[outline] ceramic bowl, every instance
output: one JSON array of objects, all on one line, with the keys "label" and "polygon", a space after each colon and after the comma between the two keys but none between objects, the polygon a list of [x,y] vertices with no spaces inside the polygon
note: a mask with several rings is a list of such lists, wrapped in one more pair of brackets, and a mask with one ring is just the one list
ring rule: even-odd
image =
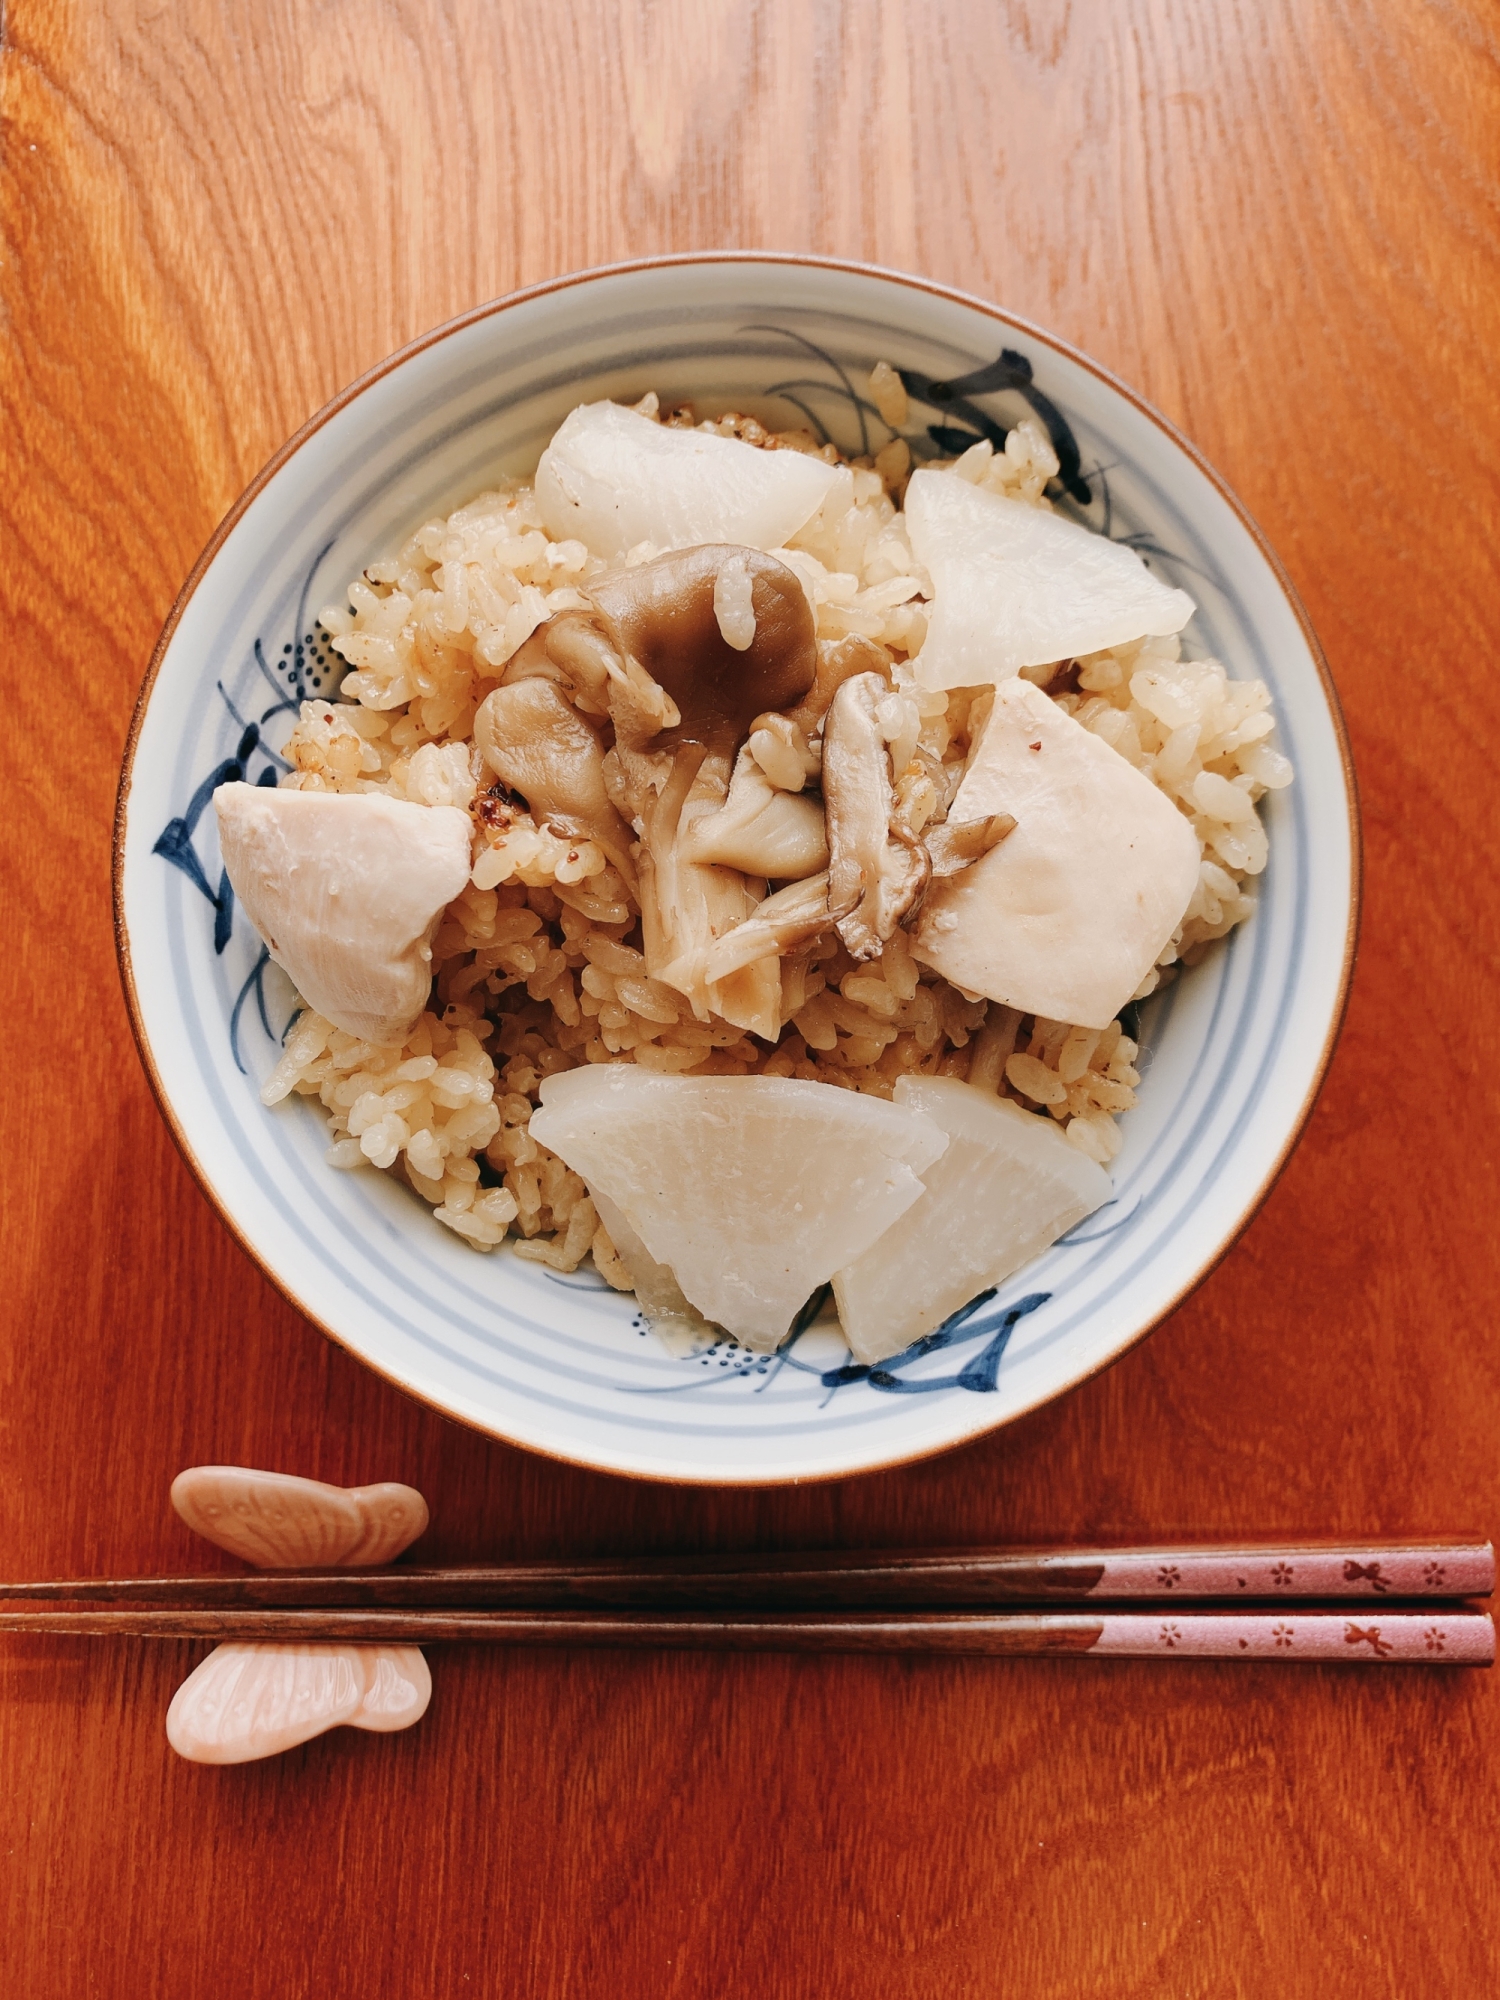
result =
[{"label": "ceramic bowl", "polygon": [[[710,255],[584,273],[496,302],[430,334],[370,373],[312,419],[259,476],[217,532],[178,599],[149,668],[125,760],[116,841],[116,915],[123,975],[140,1047],[165,1115],[196,1176],[248,1252],[300,1311],[389,1380],[469,1426],[567,1461],[662,1480],[757,1484],[848,1474],[907,1461],[992,1431],[1099,1371],[1157,1324],[1216,1263],[1267,1192],[1307,1117],[1342,1016],[1357,916],[1358,848],[1352,777],[1334,690],[1309,626],[1272,551],[1222,482],[1162,419],[1086,357],[993,307],[917,279],[811,259]],[[675,1358],[588,1266],[565,1278],[502,1251],[480,1256],[438,1225],[412,1193],[374,1170],[340,1173],[325,1165],[326,1128],[315,1106],[296,1099],[268,1112],[257,1099],[294,1004],[223,881],[209,802],[216,783],[266,771],[302,696],[331,693],[338,675],[313,623],[317,608],[425,517],[450,511],[500,474],[530,471],[554,427],[579,401],[644,393],[821,424],[845,450],[886,437],[855,391],[879,358],[945,384],[985,369],[979,388],[911,412],[911,436],[936,428],[945,446],[1038,410],[1063,444],[1063,474],[1102,532],[1130,539],[1199,605],[1186,645],[1269,683],[1297,783],[1266,802],[1271,853],[1257,916],[1142,1012],[1143,1084],[1113,1170],[1114,1200],[922,1354],[872,1370],[852,1365],[834,1322],[818,1322],[772,1359],[729,1346]]]}]

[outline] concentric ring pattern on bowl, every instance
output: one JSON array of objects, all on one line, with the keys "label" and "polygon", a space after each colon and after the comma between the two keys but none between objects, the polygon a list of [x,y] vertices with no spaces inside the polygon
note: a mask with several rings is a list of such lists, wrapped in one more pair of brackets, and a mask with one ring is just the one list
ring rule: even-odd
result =
[{"label": "concentric ring pattern on bowl", "polygon": [[[646,1477],[753,1484],[837,1475],[901,1462],[976,1436],[1057,1395],[1113,1359],[1159,1321],[1225,1250],[1267,1190],[1308,1113],[1340,1020],[1354,939],[1358,858],[1352,779],[1332,688],[1307,626],[1270,552],[1225,488],[1160,419],[1083,357],[988,306],[910,279],[821,262],[742,256],[674,260],[580,276],[498,303],[415,344],[331,405],[274,461],[219,531],[174,610],[143,692],[121,791],[115,890],[122,963],[140,1045],[164,1110],[199,1179],[245,1247],[310,1319],[392,1381],[469,1425],[557,1457]],[[676,1360],[588,1267],[567,1278],[509,1255],[476,1256],[384,1175],[329,1170],[321,1117],[301,1101],[267,1112],[257,1098],[291,1011],[291,994],[223,887],[208,801],[215,781],[273,771],[299,694],[328,694],[335,678],[312,621],[319,606],[425,517],[450,511],[502,472],[528,472],[557,422],[580,400],[644,393],[821,422],[845,449],[888,435],[852,391],[879,358],[944,382],[996,362],[1010,387],[972,394],[973,410],[1002,424],[1049,404],[1076,441],[1093,524],[1146,550],[1155,569],[1198,601],[1187,647],[1270,684],[1297,782],[1265,803],[1272,850],[1256,917],[1142,1013],[1146,1076],[1114,1170],[1115,1200],[932,1347],[874,1372],[851,1367],[835,1326],[820,1322],[770,1361],[731,1348]],[[910,434],[972,417],[913,405]]]}]

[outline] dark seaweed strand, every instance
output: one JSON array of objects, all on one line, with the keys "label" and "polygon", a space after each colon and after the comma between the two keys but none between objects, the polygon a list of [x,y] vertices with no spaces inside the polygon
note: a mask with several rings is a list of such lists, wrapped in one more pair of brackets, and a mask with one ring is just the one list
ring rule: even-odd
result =
[{"label": "dark seaweed strand", "polygon": [[816,357],[835,373],[839,379],[858,420],[861,442],[861,455],[869,455],[870,449],[868,428],[864,407],[847,373],[836,359],[804,336],[781,327],[762,324],[752,324],[741,327],[740,333],[770,333],[793,342]]}]

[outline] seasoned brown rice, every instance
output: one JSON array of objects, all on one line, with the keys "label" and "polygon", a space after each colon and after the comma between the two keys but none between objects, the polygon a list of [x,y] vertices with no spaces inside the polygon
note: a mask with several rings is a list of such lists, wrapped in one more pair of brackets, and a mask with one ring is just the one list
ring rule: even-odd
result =
[{"label": "seasoned brown rice", "polygon": [[[548,616],[586,603],[579,590],[606,569],[581,543],[547,535],[529,481],[513,481],[421,526],[393,558],[372,564],[319,620],[350,669],[339,702],[306,701],[287,747],[288,785],[455,805],[474,815],[477,852],[470,884],[449,908],[435,941],[432,1007],[401,1049],[368,1045],[309,1011],[298,1017],[262,1097],[317,1096],[329,1119],[331,1165],[376,1167],[401,1176],[472,1248],[488,1250],[514,1235],[516,1253],[571,1272],[589,1252],[611,1286],[631,1289],[581,1179],[529,1135],[542,1079],[585,1062],[632,1062],[671,1074],[796,1076],[889,1097],[902,1073],[947,1074],[1050,1114],[1084,1153],[1106,1164],[1120,1148],[1116,1119],[1135,1102],[1137,1044],[1118,1021],[1102,1031],[1031,1017],[962,993],[913,958],[900,929],[873,962],[855,963],[833,932],[782,963],[783,1028],[774,1048],[719,1020],[697,1021],[683,995],[647,976],[631,894],[598,845],[557,835],[505,801],[471,742],[475,711],[517,649]],[[1190,817],[1202,849],[1199,883],[1184,919],[1137,998],[1251,915],[1267,843],[1255,804],[1293,775],[1272,741],[1274,724],[1264,683],[1231,681],[1216,661],[1185,661],[1169,637],[1027,671],[1066,710],[1147,775]],[[851,464],[804,433],[768,434],[755,420],[729,415],[702,426],[770,448],[816,451],[840,470],[828,502],[781,556],[804,581],[823,643],[857,633],[887,648],[913,739],[942,768],[944,797],[914,761],[902,782],[912,823],[944,814],[964,768],[975,689],[933,694],[918,688],[909,665],[924,640],[927,579],[912,557],[896,502],[912,460],[902,440]],[[1003,453],[978,443],[952,466],[952,475],[1042,508],[1058,463],[1040,426],[1026,420],[1009,433]],[[900,378],[877,369],[871,391],[894,425]]]}]

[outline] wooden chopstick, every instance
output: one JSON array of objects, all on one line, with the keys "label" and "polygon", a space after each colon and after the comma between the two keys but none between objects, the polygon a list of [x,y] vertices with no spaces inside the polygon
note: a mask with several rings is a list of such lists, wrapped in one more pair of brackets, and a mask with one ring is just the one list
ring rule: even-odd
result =
[{"label": "wooden chopstick", "polygon": [[1485,1666],[1495,1659],[1495,1628],[1488,1612],[1450,1605],[1394,1610],[1361,1605],[1350,1609],[1180,1610],[1174,1605],[1151,1611],[1069,1611],[841,1616],[828,1614],[694,1616],[636,1613],[330,1609],[272,1610],[108,1607],[0,1612],[0,1632],[155,1638],[359,1644],[461,1642],[524,1646],[607,1647],[811,1653],[912,1653],[958,1655],[1068,1655]]},{"label": "wooden chopstick", "polygon": [[282,1608],[773,1610],[820,1610],[981,1608],[993,1604],[1141,1601],[1296,1602],[1312,1599],[1445,1599],[1491,1595],[1495,1585],[1495,1554],[1488,1540],[1450,1538],[1425,1541],[1287,1542],[1245,1545],[1096,1549],[844,1551],[742,1556],[696,1556],[569,1563],[285,1571],[149,1578],[49,1580],[0,1584],[0,1602],[94,1602],[191,1609]]}]

